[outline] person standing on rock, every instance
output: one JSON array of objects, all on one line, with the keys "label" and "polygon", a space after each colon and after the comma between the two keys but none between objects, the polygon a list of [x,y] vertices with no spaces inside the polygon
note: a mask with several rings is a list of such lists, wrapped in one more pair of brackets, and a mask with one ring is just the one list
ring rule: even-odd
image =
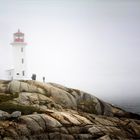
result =
[{"label": "person standing on rock", "polygon": [[36,74],[32,74],[32,78],[31,76],[32,80],[36,80]]},{"label": "person standing on rock", "polygon": [[43,81],[45,84],[45,77],[43,77]]}]

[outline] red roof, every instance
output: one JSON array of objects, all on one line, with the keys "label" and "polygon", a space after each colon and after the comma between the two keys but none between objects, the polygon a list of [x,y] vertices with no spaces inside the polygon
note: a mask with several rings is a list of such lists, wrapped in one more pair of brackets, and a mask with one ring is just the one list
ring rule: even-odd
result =
[{"label": "red roof", "polygon": [[19,36],[23,36],[25,34],[21,32],[20,31],[18,28],[18,32],[14,33],[14,35]]}]

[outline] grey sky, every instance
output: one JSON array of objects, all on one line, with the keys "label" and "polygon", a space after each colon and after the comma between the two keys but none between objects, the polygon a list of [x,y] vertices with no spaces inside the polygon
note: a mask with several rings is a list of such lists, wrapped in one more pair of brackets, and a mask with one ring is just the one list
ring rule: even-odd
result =
[{"label": "grey sky", "polygon": [[140,0],[105,0],[107,1],[99,0],[11,0],[0,0],[0,37],[1,35],[0,44],[0,76],[2,79],[3,70],[8,68],[12,65],[11,54],[12,47],[9,45],[12,40],[12,34],[17,31],[18,28],[25,33],[25,39],[28,43],[27,50],[28,67],[29,75],[32,73],[36,73],[39,80],[45,75],[47,81],[59,83],[68,86],[81,89],[91,93],[107,101],[121,100],[119,101],[140,99],[140,22]]}]

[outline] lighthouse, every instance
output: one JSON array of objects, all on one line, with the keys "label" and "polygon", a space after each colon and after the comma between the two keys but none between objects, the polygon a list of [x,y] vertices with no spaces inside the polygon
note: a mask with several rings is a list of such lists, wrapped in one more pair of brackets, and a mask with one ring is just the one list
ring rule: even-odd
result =
[{"label": "lighthouse", "polygon": [[8,71],[8,79],[11,80],[15,79],[18,80],[22,80],[26,79],[27,74],[26,65],[26,47],[27,43],[24,40],[24,33],[22,33],[18,28],[18,31],[17,32],[13,34],[13,42],[11,43],[13,52],[13,59],[14,57],[13,62],[14,62],[13,65],[14,66],[13,69],[9,70]]}]

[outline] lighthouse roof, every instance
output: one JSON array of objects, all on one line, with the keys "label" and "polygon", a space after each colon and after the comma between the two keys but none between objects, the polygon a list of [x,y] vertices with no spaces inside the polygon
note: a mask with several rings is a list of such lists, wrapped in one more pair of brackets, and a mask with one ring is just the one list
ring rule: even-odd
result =
[{"label": "lighthouse roof", "polygon": [[25,34],[23,33],[18,29],[18,32],[14,33],[15,36],[23,36]]}]

